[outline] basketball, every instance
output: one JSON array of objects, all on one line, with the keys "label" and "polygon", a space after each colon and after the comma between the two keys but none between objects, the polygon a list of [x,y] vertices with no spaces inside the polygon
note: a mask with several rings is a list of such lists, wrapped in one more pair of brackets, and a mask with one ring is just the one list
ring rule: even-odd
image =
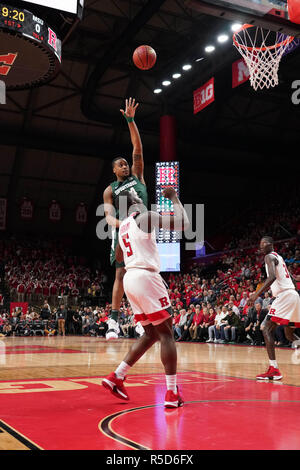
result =
[{"label": "basketball", "polygon": [[156,53],[154,49],[150,46],[148,45],[141,45],[134,51],[133,56],[133,61],[136,67],[142,70],[148,70],[152,68],[155,64],[156,62]]}]

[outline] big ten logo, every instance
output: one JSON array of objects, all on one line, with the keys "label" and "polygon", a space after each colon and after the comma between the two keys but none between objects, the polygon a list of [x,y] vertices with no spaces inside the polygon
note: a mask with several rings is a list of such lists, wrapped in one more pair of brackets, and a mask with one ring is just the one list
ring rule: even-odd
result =
[{"label": "big ten logo", "polygon": [[293,88],[291,89],[297,90],[292,93],[291,100],[294,105],[298,105],[300,102],[300,80],[297,80],[293,81],[291,87]]},{"label": "big ten logo", "polygon": [[208,86],[201,90],[200,95],[201,99],[201,103],[204,104],[213,98],[214,92],[214,88],[212,83],[211,82]]},{"label": "big ten logo", "polygon": [[201,110],[214,101],[214,78],[212,78],[204,85],[195,91],[194,92],[194,114],[195,114]]},{"label": "big ten logo", "polygon": [[168,168],[159,168],[159,184],[174,184],[177,182],[176,173],[176,169],[171,167],[166,167]]}]

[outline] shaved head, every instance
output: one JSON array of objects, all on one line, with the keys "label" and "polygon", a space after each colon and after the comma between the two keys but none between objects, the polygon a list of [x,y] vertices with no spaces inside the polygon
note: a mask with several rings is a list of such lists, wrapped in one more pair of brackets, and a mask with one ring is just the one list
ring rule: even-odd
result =
[{"label": "shaved head", "polygon": [[263,236],[261,240],[263,240],[271,245],[275,244],[274,243],[273,238],[269,236]]}]

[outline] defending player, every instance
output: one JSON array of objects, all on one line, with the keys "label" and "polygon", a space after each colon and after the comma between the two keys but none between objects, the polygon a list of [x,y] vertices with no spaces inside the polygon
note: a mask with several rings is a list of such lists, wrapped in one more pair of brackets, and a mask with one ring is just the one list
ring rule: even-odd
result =
[{"label": "defending player", "polygon": [[118,211],[114,210],[116,197],[121,194],[125,190],[129,190],[141,199],[146,208],[148,203],[147,190],[144,179],[144,172],[143,149],[139,132],[134,119],[136,111],[139,103],[135,103],[135,99],[130,98],[125,101],[126,107],[120,110],[127,121],[130,133],[133,150],[132,156],[133,162],[130,175],[129,165],[126,159],[122,157],[118,157],[113,160],[112,165],[116,180],[105,189],[103,196],[106,219],[107,223],[112,226],[112,241],[110,257],[111,266],[115,263],[116,271],[112,294],[112,305],[111,318],[118,322],[120,304],[124,293],[123,280],[125,272],[124,263],[118,263],[115,258],[115,249],[118,238],[118,231],[120,224]]},{"label": "defending player", "polygon": [[260,242],[260,248],[265,256],[265,264],[267,275],[267,279],[258,291],[250,295],[248,303],[252,306],[262,292],[271,288],[272,294],[275,299],[271,306],[270,310],[263,323],[263,333],[269,360],[269,367],[266,373],[260,374],[256,378],[260,380],[280,380],[282,376],[279,370],[275,355],[274,336],[274,331],[278,324],[285,325],[285,336],[291,341],[298,339],[294,334],[292,328],[300,328],[300,299],[295,287],[294,283],[290,276],[283,258],[274,251],[273,245],[273,241],[271,237],[263,237]]},{"label": "defending player", "polygon": [[[119,244],[117,248],[117,261],[124,259],[126,270],[124,278],[124,286],[126,294],[135,315],[136,322],[140,322],[145,331],[144,335],[137,340],[116,370],[102,381],[103,386],[108,389],[117,397],[126,400],[130,399],[124,385],[124,380],[129,370],[155,342],[160,341],[161,347],[161,360],[165,370],[167,389],[165,400],[165,407],[172,408],[182,406],[183,402],[176,383],[177,363],[177,352],[172,327],[172,311],[167,289],[160,275],[160,260],[156,242],[155,228],[162,228],[174,230],[184,230],[188,225],[188,217],[173,188],[165,188],[164,197],[169,198],[173,203],[175,217],[161,216],[155,212],[144,211],[143,213],[135,212],[136,206],[141,201],[129,193],[124,193],[126,203],[123,210],[120,205],[120,215],[125,214],[125,220],[121,223],[119,231]],[[124,203],[124,198],[119,198],[120,203]]]}]

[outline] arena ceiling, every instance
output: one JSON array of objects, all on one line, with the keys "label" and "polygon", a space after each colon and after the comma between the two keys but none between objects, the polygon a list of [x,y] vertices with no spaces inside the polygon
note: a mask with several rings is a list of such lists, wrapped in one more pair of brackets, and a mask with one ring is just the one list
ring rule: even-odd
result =
[{"label": "arena ceiling", "polygon": [[[187,0],[86,0],[83,20],[75,24],[64,41],[62,70],[52,82],[39,88],[8,93],[6,105],[0,105],[1,126],[0,193],[10,201],[9,220],[13,222],[15,206],[23,195],[32,198],[39,207],[46,208],[50,199],[62,200],[67,208],[81,201],[87,202],[92,214],[101,200],[103,190],[112,179],[111,159],[118,154],[130,155],[131,149],[127,126],[119,111],[126,97],[134,96],[140,104],[136,118],[143,142],[147,174],[153,178],[153,162],[159,160],[159,119],[164,114],[172,114],[176,116],[178,158],[186,169],[186,174],[211,175],[215,182],[227,188],[223,197],[234,195],[226,183],[228,175],[242,176],[246,172],[263,183],[271,165],[276,167],[295,153],[300,127],[300,110],[291,100],[291,82],[300,78],[299,49],[284,60],[280,72],[280,85],[269,92],[253,92],[247,83],[233,90],[231,86],[231,63],[240,57],[229,41],[209,56],[203,54],[204,45],[229,28],[228,21],[202,14],[190,8]],[[193,114],[193,91],[213,76],[217,82],[215,103],[196,115]],[[154,68],[147,72],[138,70],[131,61],[133,50],[140,44],[149,44],[156,50],[158,59]],[[179,69],[186,60],[193,60],[193,68],[176,83],[158,95],[152,93],[155,87]],[[200,62],[195,62],[195,58],[203,58]],[[209,183],[202,181],[202,187]]]}]

